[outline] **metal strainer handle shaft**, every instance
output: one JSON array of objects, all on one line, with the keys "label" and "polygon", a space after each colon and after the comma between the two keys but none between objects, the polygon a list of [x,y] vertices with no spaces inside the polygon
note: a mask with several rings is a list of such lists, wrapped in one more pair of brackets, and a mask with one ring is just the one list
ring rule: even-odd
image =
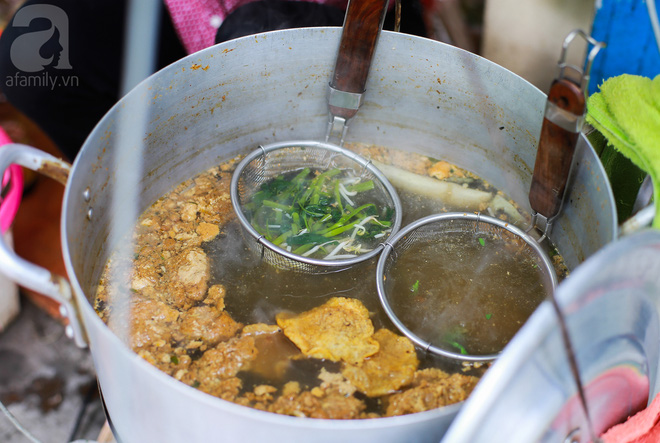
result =
[{"label": "metal strainer handle shaft", "polygon": [[[533,224],[537,223],[544,235],[549,235],[553,219],[560,213],[579,136],[582,129],[586,112],[586,100],[585,87],[589,77],[589,71],[594,58],[603,44],[594,40],[579,29],[570,33],[565,39],[558,64],[559,74],[552,84],[548,94],[529,196],[529,200],[534,213]],[[579,35],[594,47],[588,54],[586,66],[584,70],[568,64],[566,58],[568,46]]]},{"label": "metal strainer handle shaft", "polygon": [[329,109],[332,115],[346,119],[350,119],[356,114],[364,91],[380,31],[383,25],[385,14],[387,10],[388,0],[351,0],[348,6],[337,56],[335,68],[330,83]]}]

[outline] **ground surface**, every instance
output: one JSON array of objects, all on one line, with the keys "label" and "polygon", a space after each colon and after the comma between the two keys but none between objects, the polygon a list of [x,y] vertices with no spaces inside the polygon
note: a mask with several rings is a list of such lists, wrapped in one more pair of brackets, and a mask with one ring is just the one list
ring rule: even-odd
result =
[{"label": "ground surface", "polygon": [[[95,373],[89,352],[78,348],[65,335],[62,325],[29,302],[24,301],[20,315],[0,336],[0,399],[20,423],[41,442],[66,442],[82,439],[96,440],[105,421],[105,417],[98,394]],[[18,431],[5,414],[0,413],[0,443],[23,443],[31,441]]]}]

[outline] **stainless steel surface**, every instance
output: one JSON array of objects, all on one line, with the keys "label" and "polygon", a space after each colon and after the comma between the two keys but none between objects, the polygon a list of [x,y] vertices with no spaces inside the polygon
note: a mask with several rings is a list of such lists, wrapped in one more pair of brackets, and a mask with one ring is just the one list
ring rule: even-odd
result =
[{"label": "stainless steel surface", "polygon": [[628,219],[619,227],[619,236],[626,236],[652,224],[656,214],[655,204],[651,202],[648,206],[638,211],[635,215]]},{"label": "stainless steel surface", "polygon": [[632,211],[633,215],[647,206],[652,202],[653,196],[653,182],[651,176],[647,175],[644,179],[639,189],[635,200],[633,204]]},{"label": "stainless steel surface", "polygon": [[383,248],[383,241],[369,251],[350,258],[336,259],[320,259],[298,255],[269,241],[253,227],[251,222],[244,213],[244,205],[260,187],[264,183],[280,175],[306,168],[324,171],[336,168],[353,171],[356,177],[366,180],[373,180],[375,184],[374,192],[379,196],[375,199],[394,210],[391,231],[384,240],[395,234],[401,226],[402,216],[401,203],[396,191],[383,174],[366,159],[351,151],[336,145],[326,143],[306,141],[287,141],[262,146],[247,155],[238,165],[232,176],[230,191],[232,205],[241,225],[244,236],[248,246],[253,252],[259,255],[268,263],[280,269],[312,274],[341,271],[373,258],[380,254]]},{"label": "stainless steel surface", "polygon": [[331,140],[336,139],[338,140],[338,145],[343,146],[348,129],[348,122],[345,118],[328,114],[328,122],[325,139],[326,142],[331,142]]},{"label": "stainless steel surface", "polygon": [[353,93],[339,90],[329,85],[328,92],[328,105],[353,110],[358,110],[362,102],[363,97],[363,93]]},{"label": "stainless steel surface", "polygon": [[614,199],[607,177],[602,165],[591,147],[582,135],[578,141],[564,202],[561,213],[554,222],[550,239],[555,244],[562,255],[569,269],[573,269],[607,243],[617,238],[617,218]]},{"label": "stainless steel surface", "polygon": [[[313,438],[319,441],[439,441],[460,408],[461,404],[409,416],[357,421],[329,421],[280,416],[235,405],[205,394],[174,380],[135,355],[102,323],[90,304],[104,265],[121,237],[109,199],[122,176],[123,157],[118,159],[119,121],[146,105],[144,168],[139,187],[124,196],[127,202],[134,198],[142,210],[176,185],[213,165],[254,149],[260,144],[293,139],[316,139],[327,126],[327,80],[331,72],[340,32],[336,27],[279,31],[230,41],[189,56],[142,82],[112,109],[89,136],[71,170],[63,205],[62,241],[66,265],[110,414],[122,441],[204,441],[219,434],[229,441],[303,441]],[[474,172],[502,190],[529,212],[527,197],[546,97],[536,88],[505,69],[465,51],[423,38],[385,32],[380,37],[361,111],[352,121],[348,139],[394,147],[443,159]],[[562,215],[556,222],[553,238],[571,269],[615,237],[616,221],[612,193],[600,163],[584,137],[580,137],[571,186]],[[2,256],[2,269],[13,257]],[[87,203],[82,196],[88,187],[90,199]],[[91,207],[94,215],[90,221],[86,214]]]},{"label": "stainless steel surface", "polygon": [[[597,435],[644,407],[659,392],[660,323],[660,232],[648,230],[627,237],[608,246],[581,265],[557,288],[556,297],[566,315],[567,324],[574,346],[594,429]],[[572,432],[575,442],[590,442],[590,437],[564,347],[556,314],[550,302],[545,302],[532,316],[510,343],[467,401],[442,442],[491,442],[494,434],[506,436],[508,442],[560,442]]]},{"label": "stainless steel surface", "polygon": [[561,108],[551,101],[546,102],[545,117],[551,122],[568,131],[577,133],[580,132],[584,124],[585,119],[585,115],[576,115]]},{"label": "stainless steel surface", "polygon": [[[411,325],[406,325],[397,315],[392,306],[385,282],[391,273],[391,269],[395,266],[399,254],[414,244],[422,242],[427,244],[441,242],[443,236],[449,231],[456,230],[482,232],[502,236],[507,235],[516,237],[524,242],[540,261],[542,270],[547,277],[551,285],[550,294],[554,291],[558,283],[557,276],[550,258],[533,237],[509,223],[486,215],[470,213],[455,213],[452,212],[427,216],[408,225],[385,242],[383,251],[379,258],[376,275],[378,296],[388,316],[399,330],[419,347],[429,352],[452,359],[470,362],[481,362],[494,360],[500,354],[484,355],[472,355],[455,352],[436,346],[414,333],[411,329]],[[480,226],[481,223],[487,227]]]},{"label": "stainless steel surface", "polygon": [[[87,339],[69,282],[63,276],[55,275],[45,269],[31,263],[19,256],[6,243],[4,238],[0,235],[0,253],[1,273],[25,287],[48,296],[61,304],[61,315],[70,321],[65,330],[67,335],[74,340],[79,347],[87,347]],[[40,171],[57,168],[65,175],[69,170],[70,165],[40,150],[22,144],[8,144],[0,148],[0,175],[1,177],[11,164],[17,164],[29,169]]]}]

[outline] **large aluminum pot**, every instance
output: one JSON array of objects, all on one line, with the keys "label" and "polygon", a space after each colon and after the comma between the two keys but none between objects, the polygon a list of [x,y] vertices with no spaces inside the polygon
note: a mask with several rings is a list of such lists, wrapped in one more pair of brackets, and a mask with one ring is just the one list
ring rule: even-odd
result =
[{"label": "large aluminum pot", "polygon": [[[61,236],[72,293],[67,282],[16,258],[3,244],[0,248],[1,269],[25,285],[63,301],[71,323],[69,330],[80,344],[89,343],[110,418],[122,442],[167,441],[346,441],[374,442],[405,441],[439,441],[462,405],[400,417],[351,421],[332,421],[281,416],[246,408],[206,395],[165,375],[130,351],[97,316],[90,304],[105,263],[118,241],[117,211],[137,196],[140,212],[176,185],[213,165],[255,148],[258,144],[293,139],[321,139],[327,124],[326,92],[341,32],[337,27],[278,31],[230,41],[192,55],[168,67],[141,83],[110,111],[88,137],[66,180],[67,165],[28,148],[15,145],[0,151],[0,169],[13,161],[61,177],[66,183]],[[453,162],[484,177],[528,209],[527,193],[545,106],[545,94],[511,72],[473,54],[434,41],[385,31],[379,41],[363,105],[348,132],[348,141],[360,141],[406,149]],[[564,211],[554,230],[555,240],[571,268],[614,238],[616,221],[611,191],[603,169],[589,144],[581,137]],[[111,205],[113,190],[118,189],[137,157],[144,159],[137,189],[123,187],[120,204]],[[146,150],[136,156],[137,145],[120,151],[126,132],[136,131]]]}]

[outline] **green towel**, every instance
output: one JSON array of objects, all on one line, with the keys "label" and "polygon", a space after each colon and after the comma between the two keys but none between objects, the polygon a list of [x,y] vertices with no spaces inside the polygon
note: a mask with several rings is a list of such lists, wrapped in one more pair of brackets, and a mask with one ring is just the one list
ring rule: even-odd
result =
[{"label": "green towel", "polygon": [[[641,169],[652,177],[654,188],[654,201],[658,202],[660,198],[660,75],[652,79],[645,77],[625,74],[606,80],[600,87],[600,91],[592,95],[588,100],[588,110],[587,121],[605,136],[609,143]],[[654,228],[660,228],[660,205],[656,205],[656,214],[653,224]]]}]

